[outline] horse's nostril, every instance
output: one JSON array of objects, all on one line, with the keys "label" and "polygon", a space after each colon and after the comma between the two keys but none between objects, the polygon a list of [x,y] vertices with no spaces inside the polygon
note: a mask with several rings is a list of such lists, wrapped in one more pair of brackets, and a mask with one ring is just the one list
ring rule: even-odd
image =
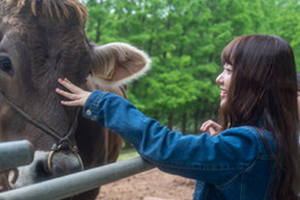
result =
[{"label": "horse's nostril", "polygon": [[37,162],[36,167],[36,172],[39,177],[44,177],[51,176],[51,174],[48,169],[46,161],[41,160]]}]

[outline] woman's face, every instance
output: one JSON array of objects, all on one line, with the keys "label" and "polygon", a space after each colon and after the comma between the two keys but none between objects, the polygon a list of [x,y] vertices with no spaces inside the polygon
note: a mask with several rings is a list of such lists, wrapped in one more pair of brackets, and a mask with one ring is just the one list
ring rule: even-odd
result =
[{"label": "woman's face", "polygon": [[216,79],[216,83],[220,85],[221,92],[220,95],[221,99],[220,106],[224,105],[227,99],[227,96],[231,80],[232,73],[233,67],[231,65],[227,64],[226,63],[223,67],[223,71]]}]

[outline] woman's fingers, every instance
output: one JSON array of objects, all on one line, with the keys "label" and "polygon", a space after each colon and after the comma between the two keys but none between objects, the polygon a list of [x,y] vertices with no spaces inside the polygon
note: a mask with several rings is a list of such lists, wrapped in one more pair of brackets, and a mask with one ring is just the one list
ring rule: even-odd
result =
[{"label": "woman's fingers", "polygon": [[66,106],[81,106],[82,105],[82,101],[80,100],[77,100],[73,101],[61,101],[62,104]]},{"label": "woman's fingers", "polygon": [[208,129],[208,133],[212,136],[216,135],[217,131],[212,127],[209,127]]},{"label": "woman's fingers", "polygon": [[209,121],[204,122],[201,127],[200,130],[203,132],[208,131],[208,129],[211,125],[213,121],[211,120],[207,120]]},{"label": "woman's fingers", "polygon": [[83,91],[82,90],[82,89],[76,86],[72,83],[66,78],[63,79],[59,78],[58,81],[59,83],[73,93],[77,94]]},{"label": "woman's fingers", "polygon": [[200,130],[203,132],[207,132],[212,136],[216,135],[222,128],[221,125],[220,125],[217,123],[211,120],[207,120],[209,121],[204,122],[201,127]]},{"label": "woman's fingers", "polygon": [[67,99],[74,100],[78,99],[78,96],[74,94],[67,92],[58,88],[56,88],[56,92],[61,95],[67,98]]},{"label": "woman's fingers", "polygon": [[58,81],[60,84],[70,91],[70,92],[65,91],[61,89],[57,88],[55,90],[57,93],[63,96],[69,100],[71,101],[64,101],[60,102],[64,105],[69,106],[84,106],[86,101],[91,93],[91,92],[86,91],[76,86],[67,79],[66,78],[64,79],[59,78]]}]

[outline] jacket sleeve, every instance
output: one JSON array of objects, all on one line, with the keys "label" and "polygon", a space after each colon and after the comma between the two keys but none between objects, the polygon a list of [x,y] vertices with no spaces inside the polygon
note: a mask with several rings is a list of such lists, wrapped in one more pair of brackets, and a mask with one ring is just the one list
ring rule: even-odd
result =
[{"label": "jacket sleeve", "polygon": [[193,135],[183,135],[178,132],[171,131],[167,127],[160,125],[158,121],[147,117],[137,109],[128,101],[116,95],[110,93],[99,91],[95,91],[89,97],[84,108],[84,116],[92,120],[97,121],[105,127],[109,128],[134,145],[139,154],[145,159],[152,163],[162,170],[169,173],[207,182],[213,184],[222,184],[233,178],[249,168],[256,160],[261,149],[259,137],[252,129],[245,127],[235,128],[229,129],[212,138],[208,133],[204,133],[199,136]]}]

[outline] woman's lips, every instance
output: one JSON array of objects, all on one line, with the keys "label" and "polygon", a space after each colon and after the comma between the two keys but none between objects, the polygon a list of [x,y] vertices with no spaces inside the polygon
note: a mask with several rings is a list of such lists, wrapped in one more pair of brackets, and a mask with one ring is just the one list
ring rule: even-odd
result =
[{"label": "woman's lips", "polygon": [[227,93],[225,91],[221,90],[220,96],[221,98],[225,98],[227,95]]}]

